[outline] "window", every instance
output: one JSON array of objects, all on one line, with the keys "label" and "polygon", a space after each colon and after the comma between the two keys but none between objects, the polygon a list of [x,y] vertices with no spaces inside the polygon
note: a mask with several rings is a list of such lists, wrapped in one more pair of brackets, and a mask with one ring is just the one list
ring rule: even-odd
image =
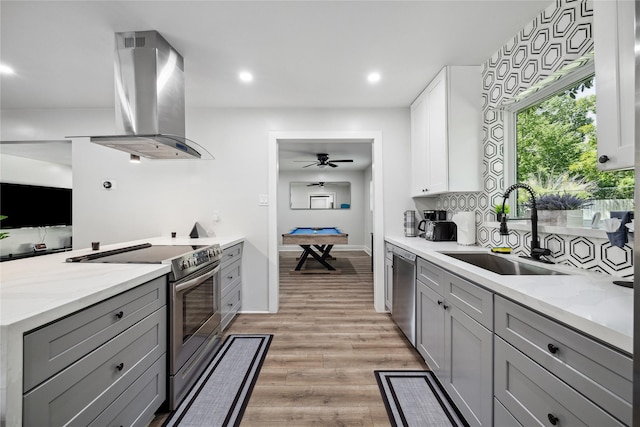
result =
[{"label": "window", "polygon": [[[512,139],[514,143],[512,160],[515,165],[511,180],[529,184],[538,197],[551,194],[565,194],[574,196],[583,202],[583,224],[589,225],[594,214],[599,211],[603,218],[608,218],[611,211],[633,210],[634,184],[634,171],[600,172],[597,167],[596,106],[596,83],[592,70],[590,75],[574,76],[568,87],[566,79],[560,90],[556,84],[555,89],[539,95],[513,113],[514,126]],[[529,194],[520,190],[512,201],[517,203],[517,217],[525,217]]]}]

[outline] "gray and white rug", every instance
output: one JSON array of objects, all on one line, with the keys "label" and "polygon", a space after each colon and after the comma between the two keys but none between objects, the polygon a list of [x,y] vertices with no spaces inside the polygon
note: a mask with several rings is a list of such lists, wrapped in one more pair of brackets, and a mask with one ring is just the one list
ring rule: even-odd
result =
[{"label": "gray and white rug", "polygon": [[266,334],[255,334],[229,335],[198,382],[194,386],[185,399],[167,421],[163,427],[199,427],[238,426],[241,420],[273,336]]},{"label": "gray and white rug", "polygon": [[442,390],[432,371],[374,371],[387,411],[392,426],[420,427],[469,426],[459,414],[447,396]]}]

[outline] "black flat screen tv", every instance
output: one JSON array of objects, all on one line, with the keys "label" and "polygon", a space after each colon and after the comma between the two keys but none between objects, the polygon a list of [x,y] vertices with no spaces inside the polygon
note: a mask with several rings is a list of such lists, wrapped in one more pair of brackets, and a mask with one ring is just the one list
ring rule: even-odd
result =
[{"label": "black flat screen tv", "polygon": [[29,227],[72,225],[72,189],[63,188],[5,183],[0,183],[0,214],[8,217],[0,222],[0,229],[11,229]]}]

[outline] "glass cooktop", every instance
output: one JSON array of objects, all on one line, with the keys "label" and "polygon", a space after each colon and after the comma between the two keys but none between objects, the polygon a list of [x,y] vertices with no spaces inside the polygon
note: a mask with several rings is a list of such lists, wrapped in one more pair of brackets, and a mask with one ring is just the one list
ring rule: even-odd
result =
[{"label": "glass cooktop", "polygon": [[82,256],[67,259],[67,262],[111,263],[161,263],[181,256],[207,246],[208,245],[159,245],[144,244],[135,246],[100,252],[97,252]]}]

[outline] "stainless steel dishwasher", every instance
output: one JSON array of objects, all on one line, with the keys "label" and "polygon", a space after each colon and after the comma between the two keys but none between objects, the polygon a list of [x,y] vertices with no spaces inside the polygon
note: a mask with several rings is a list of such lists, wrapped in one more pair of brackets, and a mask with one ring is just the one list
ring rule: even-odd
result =
[{"label": "stainless steel dishwasher", "polygon": [[415,346],[415,302],[416,292],[415,288],[416,270],[416,255],[400,248],[393,246],[393,289],[392,318],[412,344]]}]

